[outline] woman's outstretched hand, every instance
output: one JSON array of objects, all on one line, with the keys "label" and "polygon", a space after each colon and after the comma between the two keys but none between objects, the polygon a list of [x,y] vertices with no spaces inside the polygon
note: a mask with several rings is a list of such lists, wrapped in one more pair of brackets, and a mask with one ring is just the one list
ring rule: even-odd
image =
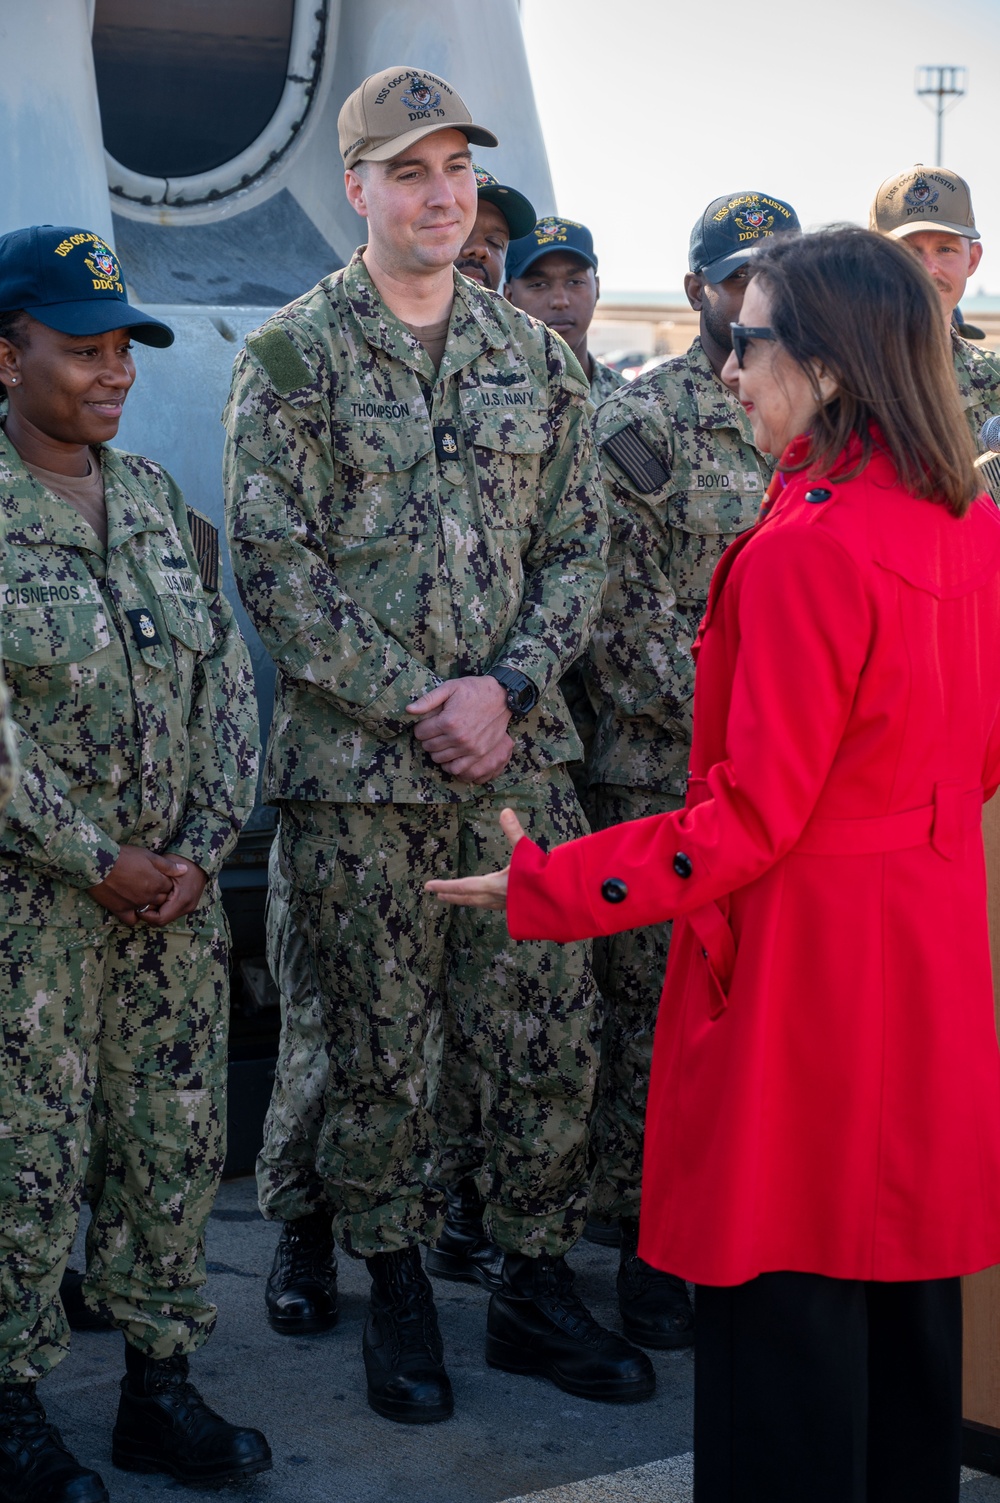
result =
[{"label": "woman's outstretched hand", "polygon": [[[444,902],[454,905],[503,910],[506,906],[509,865],[501,870],[478,876],[447,880],[435,879],[425,883],[425,891],[431,893]],[[500,824],[512,850],[525,833],[515,813],[509,807],[500,813]]]}]

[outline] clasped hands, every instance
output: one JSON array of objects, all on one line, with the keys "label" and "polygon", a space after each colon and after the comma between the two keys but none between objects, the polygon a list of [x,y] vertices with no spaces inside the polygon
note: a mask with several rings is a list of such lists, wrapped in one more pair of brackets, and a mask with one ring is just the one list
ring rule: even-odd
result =
[{"label": "clasped hands", "polygon": [[102,882],[87,889],[89,896],[130,928],[140,921],[154,927],[165,927],[195,909],[200,901],[207,881],[207,874],[193,862],[176,855],[161,856],[139,845],[123,844],[114,866]]},{"label": "clasped hands", "polygon": [[[507,730],[510,718],[505,691],[497,680],[488,675],[448,680],[408,706],[406,711],[418,719],[414,733],[433,761],[455,777],[470,783],[485,783],[502,771],[513,755],[514,744]],[[504,910],[506,903],[509,868],[475,877],[430,880],[425,885],[425,890],[447,904]],[[504,809],[499,821],[512,849],[525,833],[512,809]]]},{"label": "clasped hands", "polygon": [[440,684],[407,707],[407,713],[415,718],[414,734],[433,761],[451,775],[463,781],[476,784],[488,782],[505,768],[514,751],[514,743],[507,730],[510,718],[505,690],[495,678],[486,675],[456,678]]}]

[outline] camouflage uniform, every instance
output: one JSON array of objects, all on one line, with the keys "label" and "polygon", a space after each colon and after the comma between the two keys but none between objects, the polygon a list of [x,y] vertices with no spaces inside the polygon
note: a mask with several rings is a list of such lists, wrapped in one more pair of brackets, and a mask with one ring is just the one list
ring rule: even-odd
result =
[{"label": "camouflage uniform", "polygon": [[[278,667],[275,712],[265,765],[265,796],[281,806],[281,858],[292,885],[292,920],[308,934],[317,962],[331,1039],[331,1069],[320,1155],[341,1238],[362,1255],[436,1236],[441,1198],[433,1190],[424,1044],[435,1009],[443,1003],[481,1062],[490,1224],[504,1246],[561,1252],[576,1239],[584,1213],[587,1126],[595,1073],[595,993],[586,946],[513,947],[503,925],[442,910],[421,891],[429,874],[480,869],[499,855],[496,813],[505,802],[524,808],[546,841],[585,829],[564,768],[581,748],[556,685],[589,636],[603,585],[607,529],[587,418],[588,386],[562,341],[491,294],[455,275],[455,299],[441,370],[381,302],[358,253],[351,263],[250,336],[233,374],[225,468],[230,547],[244,602]],[[491,785],[475,786],[453,779],[424,753],[404,707],[443,680],[482,673],[501,661],[526,674],[541,691],[538,707],[512,730],[517,747],[508,768]]]},{"label": "camouflage uniform", "polygon": [[326,1028],[322,993],[309,940],[290,918],[291,883],[283,873],[277,838],[270,851],[266,913],[266,945],[268,966],[280,994],[281,1032],[273,1091],[264,1126],[263,1146],[257,1162],[258,1195],[262,1212],[268,1219],[297,1220],[329,1206],[326,1189],[315,1165],[322,1120],[331,1044]]},{"label": "camouflage uniform", "polygon": [[[290,912],[291,884],[282,871],[277,839],[270,852],[266,912],[266,944],[268,965],[280,995],[281,1029],[274,1085],[263,1133],[263,1146],[256,1165],[259,1205],[266,1218],[295,1221],[323,1208],[333,1214],[328,1190],[316,1165],[330,1058],[331,1038],[326,1029],[324,1005],[312,951],[305,934],[292,920]],[[481,1170],[485,1153],[480,1102],[481,1076],[477,1054],[463,1036],[451,1009],[433,1008],[424,1045],[428,1106],[436,1122],[436,1178],[452,1182]]]},{"label": "camouflage uniform", "polygon": [[[329,1041],[322,1032],[322,1008],[309,946],[288,918],[289,885],[279,870],[276,843],[270,860],[267,911],[268,963],[281,995],[281,1037],[273,1094],[264,1129],[264,1146],[257,1165],[258,1192],[263,1215],[285,1220],[302,1219],[327,1202],[326,1192],[314,1164],[323,1115],[322,1100],[329,1060]],[[429,1105],[438,1125],[437,1156],[441,1177],[452,1181],[480,1170],[485,1152],[480,1108],[480,1072],[475,1052],[465,1048],[450,1009],[437,1010],[425,1045]],[[584,764],[595,722],[579,659],[562,678],[559,684],[584,747],[585,758],[570,763],[576,793],[590,816]],[[626,382],[620,374],[594,358],[589,400],[596,406]]]},{"label": "camouflage uniform", "polygon": [[[754,522],[770,476],[771,464],[754,449],[749,419],[714,374],[697,338],[689,351],[633,381],[599,408],[594,424],[611,518],[612,536],[606,601],[588,653],[586,673],[591,695],[600,705],[589,771],[596,827],[676,809],[683,804],[688,766],[693,670],[690,648],[702,617],[714,565],[733,538]],[[595,1170],[590,1209],[599,1216],[637,1215],[640,1190],[643,1125],[656,1010],[663,979],[671,926],[667,924],[616,935],[595,945],[595,967],[608,1010],[602,1038],[600,1083],[592,1131]],[[634,455],[622,465],[611,451],[636,430],[654,464],[640,473]]]},{"label": "camouflage uniform", "polygon": [[0,660],[0,829],[2,827],[7,805],[15,784],[17,771],[17,763],[9,701],[2,668],[2,660]]},{"label": "camouflage uniform", "polygon": [[627,384],[625,378],[618,372],[601,362],[595,357],[591,356],[593,367],[593,372],[590,384],[590,400],[596,407],[613,394],[622,386]]},{"label": "camouflage uniform", "polygon": [[952,336],[954,360],[960,395],[977,449],[980,450],[979,433],[987,418],[1000,411],[1000,355],[981,348],[963,339],[953,331]]},{"label": "camouflage uniform", "polygon": [[[256,709],[248,657],[224,597],[202,581],[192,530],[211,546],[214,531],[188,511],[168,475],[145,459],[101,449],[109,529],[107,550],[71,505],[38,485],[0,434],[0,489],[6,520],[2,597],[2,629],[21,772],[0,845],[0,1382],[36,1380],[66,1355],[68,1329],[57,1291],[76,1227],[91,1102],[97,1147],[85,1295],[124,1331],[131,1346],[157,1358],[196,1349],[212,1330],[216,1312],[204,1297],[203,1232],[222,1167],[228,1006],[227,935],[214,877],[252,807],[257,753]],[[97,904],[85,891],[108,876],[124,841],[185,856],[211,878],[197,912],[167,928],[128,927]]]}]

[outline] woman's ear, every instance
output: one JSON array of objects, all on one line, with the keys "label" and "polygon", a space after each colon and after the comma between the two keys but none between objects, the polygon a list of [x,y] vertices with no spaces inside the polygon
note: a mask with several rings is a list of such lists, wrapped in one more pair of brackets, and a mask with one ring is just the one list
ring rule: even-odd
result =
[{"label": "woman's ear", "polygon": [[822,403],[825,405],[835,397],[839,388],[839,383],[835,376],[820,361],[813,361],[813,374],[816,387]]}]

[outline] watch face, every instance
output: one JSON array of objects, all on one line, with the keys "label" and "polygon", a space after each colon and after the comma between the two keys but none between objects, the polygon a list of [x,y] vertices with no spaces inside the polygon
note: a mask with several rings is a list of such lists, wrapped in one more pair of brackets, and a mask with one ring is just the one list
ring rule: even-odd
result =
[{"label": "watch face", "polygon": [[539,697],[532,682],[516,670],[504,667],[492,670],[492,675],[499,681],[506,691],[507,706],[513,716],[522,717],[533,709]]}]

